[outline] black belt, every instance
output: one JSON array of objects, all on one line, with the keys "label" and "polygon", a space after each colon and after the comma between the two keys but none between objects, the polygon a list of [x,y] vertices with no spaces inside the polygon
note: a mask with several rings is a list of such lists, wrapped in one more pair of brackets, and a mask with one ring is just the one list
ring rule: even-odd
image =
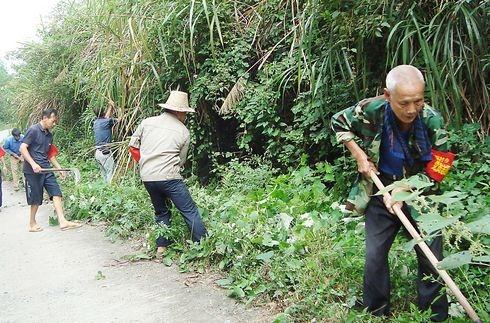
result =
[{"label": "black belt", "polygon": [[110,154],[110,149],[101,147],[97,147],[96,149],[100,151],[102,151],[100,152],[104,155]]},{"label": "black belt", "polygon": [[402,179],[405,177],[401,176],[398,176],[386,173],[380,171],[380,177],[381,177],[385,179],[393,181],[397,181]]}]

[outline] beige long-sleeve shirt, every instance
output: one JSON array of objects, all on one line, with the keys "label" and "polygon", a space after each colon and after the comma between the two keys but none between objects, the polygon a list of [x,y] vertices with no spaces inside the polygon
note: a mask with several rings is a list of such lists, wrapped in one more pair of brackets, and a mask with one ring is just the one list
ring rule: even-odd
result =
[{"label": "beige long-sleeve shirt", "polygon": [[188,130],[184,124],[178,120],[176,116],[171,113],[164,113],[161,115],[148,118],[143,120],[131,137],[129,145],[136,148],[139,148],[141,157],[139,162],[141,179],[144,181],[159,181],[177,179],[182,179],[180,173],[180,169],[185,163],[189,145],[190,135]]}]

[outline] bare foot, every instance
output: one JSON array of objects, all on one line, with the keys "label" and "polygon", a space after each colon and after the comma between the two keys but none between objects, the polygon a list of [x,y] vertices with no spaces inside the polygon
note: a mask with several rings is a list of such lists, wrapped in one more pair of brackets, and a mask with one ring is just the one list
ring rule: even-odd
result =
[{"label": "bare foot", "polygon": [[63,232],[64,231],[81,227],[83,225],[80,223],[73,222],[69,221],[67,221],[62,224],[60,222],[60,228]]},{"label": "bare foot", "polygon": [[39,226],[40,225],[35,224],[34,225],[30,225],[29,228],[29,232],[40,232],[44,230]]},{"label": "bare foot", "polygon": [[158,263],[162,263],[163,261],[163,256],[166,250],[166,247],[158,247],[156,253],[154,261]]}]

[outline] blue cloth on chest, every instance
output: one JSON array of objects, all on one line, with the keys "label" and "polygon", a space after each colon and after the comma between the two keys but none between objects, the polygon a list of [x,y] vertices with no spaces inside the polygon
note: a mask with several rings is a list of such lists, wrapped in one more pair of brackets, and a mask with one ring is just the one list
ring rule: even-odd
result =
[{"label": "blue cloth on chest", "polygon": [[[427,128],[423,122],[420,113],[415,119],[410,130],[403,132],[399,129],[395,119],[395,115],[389,103],[387,101],[385,107],[384,121],[382,131],[380,151],[380,159],[378,167],[381,171],[391,175],[402,176],[404,166],[412,167],[415,161],[427,162],[432,159],[431,150],[431,143],[428,136]],[[410,147],[410,139],[413,135],[413,145]]]},{"label": "blue cloth on chest", "polygon": [[[390,149],[389,137],[387,133],[383,131],[381,140],[380,153],[380,158],[378,167],[381,172],[399,177],[403,177],[404,158],[398,154],[393,153]],[[401,138],[408,146],[408,141],[410,132],[406,131],[404,132],[400,132]]]}]

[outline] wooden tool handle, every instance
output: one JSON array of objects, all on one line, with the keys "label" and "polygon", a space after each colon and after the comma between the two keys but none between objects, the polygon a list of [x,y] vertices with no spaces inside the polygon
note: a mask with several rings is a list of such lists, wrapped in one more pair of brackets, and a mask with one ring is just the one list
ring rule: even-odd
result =
[{"label": "wooden tool handle", "polygon": [[[458,287],[445,270],[440,270],[437,266],[439,262],[428,246],[400,208],[400,206],[395,204],[393,208],[396,215],[410,234],[415,240],[422,251],[439,274],[454,295],[465,310],[470,318],[475,322],[482,322],[478,316],[466,298],[462,293]],[[386,188],[372,169],[370,173],[371,178],[380,191]],[[386,191],[383,196],[390,199],[391,195]]]}]

